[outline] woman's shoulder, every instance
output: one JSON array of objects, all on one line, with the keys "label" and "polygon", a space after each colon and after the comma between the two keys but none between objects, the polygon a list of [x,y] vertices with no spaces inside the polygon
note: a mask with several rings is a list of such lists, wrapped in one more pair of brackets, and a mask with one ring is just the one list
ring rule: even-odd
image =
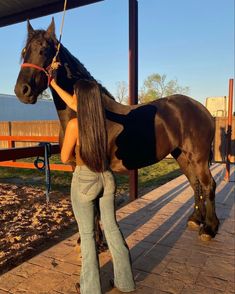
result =
[{"label": "woman's shoulder", "polygon": [[74,119],[69,120],[68,125],[69,126],[73,127],[77,127],[78,126],[78,122],[77,118],[72,118]]},{"label": "woman's shoulder", "polygon": [[66,129],[69,129],[71,131],[78,131],[78,122],[77,118],[74,118],[70,120],[69,121],[67,125]]}]

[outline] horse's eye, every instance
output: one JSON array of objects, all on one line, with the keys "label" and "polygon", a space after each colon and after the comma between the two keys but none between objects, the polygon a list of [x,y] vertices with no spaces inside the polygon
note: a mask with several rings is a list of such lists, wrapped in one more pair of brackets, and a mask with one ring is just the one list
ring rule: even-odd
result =
[{"label": "horse's eye", "polygon": [[47,56],[49,53],[49,48],[42,48],[39,53],[41,55]]},{"label": "horse's eye", "polygon": [[24,56],[26,52],[26,48],[25,47],[22,51],[22,56]]}]

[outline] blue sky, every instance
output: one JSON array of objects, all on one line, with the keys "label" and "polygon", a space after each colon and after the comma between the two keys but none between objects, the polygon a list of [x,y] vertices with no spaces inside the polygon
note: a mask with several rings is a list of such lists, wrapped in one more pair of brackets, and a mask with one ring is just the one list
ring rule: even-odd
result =
[{"label": "blue sky", "polygon": [[[180,86],[190,87],[190,96],[203,103],[208,96],[223,96],[228,94],[228,79],[234,77],[234,0],[139,0],[139,89],[141,88],[145,79],[152,73],[166,74],[168,79],[177,79]],[[128,0],[104,0],[106,1],[67,11],[65,19],[62,41],[63,45],[75,56],[80,60],[96,79],[100,81],[107,89],[115,95],[118,81],[128,81]],[[14,94],[14,87],[20,65],[20,54],[26,38],[26,22],[0,28],[0,93]],[[31,24],[36,29],[47,28],[51,20],[51,16],[31,20]],[[58,36],[62,17],[62,13],[55,14],[56,31]]]}]

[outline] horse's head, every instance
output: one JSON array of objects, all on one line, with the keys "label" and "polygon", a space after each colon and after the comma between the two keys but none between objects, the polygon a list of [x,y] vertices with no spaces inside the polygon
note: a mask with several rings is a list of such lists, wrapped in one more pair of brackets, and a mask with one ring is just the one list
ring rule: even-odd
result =
[{"label": "horse's head", "polygon": [[26,45],[22,51],[22,55],[23,63],[20,70],[15,87],[15,94],[23,103],[32,104],[36,103],[38,95],[40,95],[48,86],[48,74],[47,70],[52,62],[52,60],[55,55],[58,42],[55,35],[55,28],[54,19],[53,19],[47,30],[34,30],[28,20],[28,35]]}]

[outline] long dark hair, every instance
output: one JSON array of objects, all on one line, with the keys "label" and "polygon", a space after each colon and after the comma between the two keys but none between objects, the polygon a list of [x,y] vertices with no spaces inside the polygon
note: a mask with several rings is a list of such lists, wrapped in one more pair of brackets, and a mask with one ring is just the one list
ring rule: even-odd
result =
[{"label": "long dark hair", "polygon": [[81,158],[86,165],[93,171],[98,172],[102,172],[108,169],[107,141],[107,135],[105,115],[100,87],[97,82],[93,81],[85,80],[78,80],[74,86],[75,93],[78,101],[78,106],[77,111],[78,117],[80,153]]}]

